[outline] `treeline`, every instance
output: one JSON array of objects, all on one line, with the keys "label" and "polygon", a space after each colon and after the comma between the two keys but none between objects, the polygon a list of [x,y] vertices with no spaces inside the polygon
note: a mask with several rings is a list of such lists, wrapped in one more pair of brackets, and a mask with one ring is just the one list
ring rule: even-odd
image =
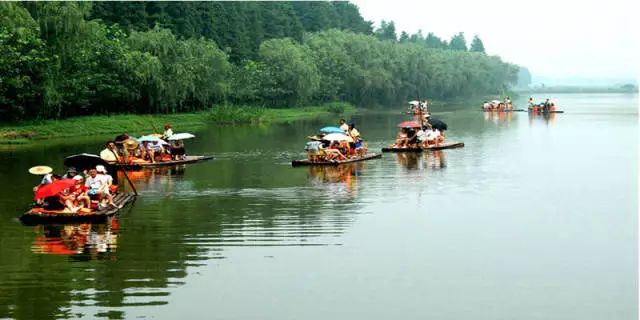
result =
[{"label": "treeline", "polygon": [[[0,10],[0,120],[15,120],[41,118],[61,118],[77,115],[118,113],[170,113],[200,110],[224,103],[277,107],[291,107],[331,101],[346,101],[358,106],[391,105],[411,99],[428,97],[441,99],[500,91],[517,80],[517,67],[503,62],[498,57],[485,55],[483,50],[450,49],[465,36],[448,42],[418,34],[397,39],[386,22],[376,30],[371,30],[371,24],[363,20],[353,5],[341,2],[239,2],[207,3],[136,2],[112,4],[107,2],[37,2],[13,3],[1,2]],[[230,36],[222,26],[226,23],[234,28],[245,23],[245,31]],[[238,11],[254,13],[236,22],[224,21],[220,17],[240,19]],[[216,8],[202,11],[198,17],[198,8]],[[252,36],[255,29],[263,32]],[[206,17],[216,14],[218,18]]]}]

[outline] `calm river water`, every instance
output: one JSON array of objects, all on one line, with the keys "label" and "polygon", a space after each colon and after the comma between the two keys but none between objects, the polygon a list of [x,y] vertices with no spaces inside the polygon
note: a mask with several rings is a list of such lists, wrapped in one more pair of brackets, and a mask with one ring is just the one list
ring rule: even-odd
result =
[{"label": "calm river water", "polygon": [[[335,168],[291,168],[290,160],[304,157],[305,136],[337,119],[323,119],[257,127],[209,127],[186,145],[190,154],[214,154],[215,160],[181,168],[133,174],[140,193],[136,203],[108,224],[24,226],[16,218],[26,209],[38,180],[26,170],[36,164],[48,164],[61,172],[63,156],[81,152],[99,152],[102,140],[66,141],[26,150],[0,153],[0,278],[0,318],[33,319],[67,318],[238,319],[637,319],[638,133],[637,95],[599,94],[555,94],[558,107],[567,112],[548,118],[520,113],[498,115],[480,112],[477,106],[451,106],[433,113],[449,124],[448,139],[464,141],[465,148],[420,155],[384,154],[381,159]],[[399,112],[395,114],[371,114],[352,117],[372,150],[377,151],[394,139],[397,123],[407,118]],[[527,96],[515,102],[524,108]]]}]

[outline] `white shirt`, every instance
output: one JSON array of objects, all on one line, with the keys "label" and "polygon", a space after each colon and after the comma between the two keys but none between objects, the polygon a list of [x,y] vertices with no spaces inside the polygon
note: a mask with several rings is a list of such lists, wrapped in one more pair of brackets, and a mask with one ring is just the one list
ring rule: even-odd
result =
[{"label": "white shirt", "polygon": [[341,125],[340,126],[339,128],[344,131],[347,132],[348,130],[348,125],[345,123]]},{"label": "white shirt", "polygon": [[416,135],[418,140],[421,141],[421,142],[426,140],[427,138],[426,132],[421,129],[422,130],[417,131]]},{"label": "white shirt", "polygon": [[41,181],[41,185],[44,185],[52,183],[52,174],[49,173],[44,175]]},{"label": "white shirt", "polygon": [[427,140],[435,140],[440,134],[440,133],[437,129],[435,130],[428,130],[427,136]]},{"label": "white shirt", "polygon": [[106,181],[100,176],[102,175],[97,175],[94,177],[89,176],[86,178],[85,185],[89,188],[94,189],[98,189],[102,187],[105,183]]}]

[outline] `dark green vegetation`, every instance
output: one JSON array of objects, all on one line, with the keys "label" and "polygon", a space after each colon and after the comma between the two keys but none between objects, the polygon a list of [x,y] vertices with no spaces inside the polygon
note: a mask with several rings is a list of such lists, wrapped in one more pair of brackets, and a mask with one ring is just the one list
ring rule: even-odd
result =
[{"label": "dark green vegetation", "polygon": [[250,105],[264,107],[289,108],[338,101],[348,102],[357,106],[388,106],[419,98],[449,99],[478,94],[500,93],[517,80],[517,67],[503,62],[499,57],[485,55],[482,41],[476,36],[469,51],[463,33],[458,33],[448,43],[429,33],[397,36],[393,22],[383,22],[376,31],[360,15],[356,6],[345,2],[99,2],[26,2],[0,4],[0,118],[3,122],[36,119],[57,119],[83,115],[131,113],[174,113],[207,110],[220,105]]}]

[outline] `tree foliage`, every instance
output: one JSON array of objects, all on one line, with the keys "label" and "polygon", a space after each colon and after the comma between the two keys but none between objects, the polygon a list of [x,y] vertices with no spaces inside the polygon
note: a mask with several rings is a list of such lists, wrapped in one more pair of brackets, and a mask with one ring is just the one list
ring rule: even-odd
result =
[{"label": "tree foliage", "polygon": [[401,34],[398,40],[394,23],[383,21],[378,29],[372,32],[371,23],[364,21],[355,6],[346,2],[72,2],[0,3],[0,115],[2,121],[41,118],[61,118],[78,115],[121,113],[169,113],[199,110],[226,103],[276,107],[292,107],[334,101],[345,101],[359,106],[394,105],[408,100],[427,97],[445,99],[482,93],[496,93],[516,82],[518,68],[484,52],[480,38],[474,38],[471,52],[467,51],[463,33],[456,34],[449,43],[430,33]]},{"label": "tree foliage", "polygon": [[481,39],[476,35],[473,39],[470,47],[470,51],[472,52],[476,52],[485,53],[485,50],[484,45]]}]

